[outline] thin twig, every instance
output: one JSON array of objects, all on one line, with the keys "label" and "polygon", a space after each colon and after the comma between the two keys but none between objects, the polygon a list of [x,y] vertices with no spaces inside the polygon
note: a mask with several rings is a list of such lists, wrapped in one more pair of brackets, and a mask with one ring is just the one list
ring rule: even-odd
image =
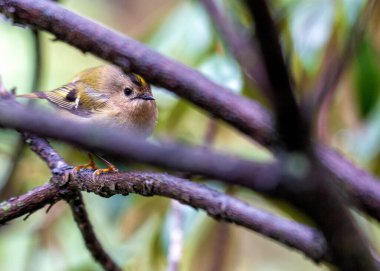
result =
[{"label": "thin twig", "polygon": [[[79,191],[70,190],[70,192],[61,193],[62,198],[68,202],[71,208],[75,220],[80,230],[86,246],[96,261],[107,271],[120,271],[122,270],[112,259],[103,248],[96,236],[87,214],[82,196]],[[64,175],[65,171],[71,168],[55,150],[50,145],[46,140],[29,133],[23,131],[22,135],[25,141],[36,154],[43,160],[44,160],[50,169],[53,175]],[[49,210],[54,202],[49,202]],[[54,178],[52,178],[53,182]]]},{"label": "thin twig", "polygon": [[67,197],[66,200],[69,204],[71,208],[74,218],[80,230],[86,246],[94,258],[105,270],[110,271],[121,271],[122,269],[118,266],[116,264],[103,248],[101,244],[98,240],[96,236],[93,228],[88,216],[82,196],[80,192],[75,192],[73,196]]},{"label": "thin twig", "polygon": [[252,81],[263,91],[268,94],[270,90],[270,86],[266,72],[260,55],[259,54],[259,49],[254,43],[251,33],[248,31],[243,29],[243,25],[236,25],[224,8],[224,10],[217,4],[215,0],[201,0],[200,2],[204,5],[213,21],[215,26],[220,33],[230,51],[243,69],[243,70]]}]

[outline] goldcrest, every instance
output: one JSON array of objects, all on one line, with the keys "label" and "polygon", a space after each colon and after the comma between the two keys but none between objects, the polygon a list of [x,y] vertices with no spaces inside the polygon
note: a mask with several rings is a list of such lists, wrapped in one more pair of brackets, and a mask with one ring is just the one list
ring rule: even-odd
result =
[{"label": "goldcrest", "polygon": [[158,114],[156,103],[151,91],[150,85],[140,76],[134,73],[125,73],[118,67],[111,65],[105,65],[84,70],[80,73],[69,83],[51,91],[40,92],[18,95],[20,97],[45,99],[59,108],[67,111],[77,116],[82,120],[94,122],[102,122],[117,127],[124,127],[144,137],[150,136],[156,126]]}]

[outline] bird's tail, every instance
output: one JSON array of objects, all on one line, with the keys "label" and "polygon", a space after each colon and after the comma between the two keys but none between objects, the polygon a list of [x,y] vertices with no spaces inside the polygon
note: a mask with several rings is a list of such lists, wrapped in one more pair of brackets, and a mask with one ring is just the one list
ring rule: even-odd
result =
[{"label": "bird's tail", "polygon": [[46,98],[46,94],[43,92],[33,92],[35,93],[31,93],[16,95],[16,97],[18,97],[32,99],[44,99]]}]

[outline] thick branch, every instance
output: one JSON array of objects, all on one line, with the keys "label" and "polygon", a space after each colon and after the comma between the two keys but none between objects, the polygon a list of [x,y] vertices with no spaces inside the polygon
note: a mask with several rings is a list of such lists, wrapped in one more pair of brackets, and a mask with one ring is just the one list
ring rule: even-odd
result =
[{"label": "thick branch", "polygon": [[73,192],[66,189],[59,189],[50,183],[36,188],[23,195],[17,197],[13,197],[10,199],[1,203],[0,206],[0,224],[4,224],[11,220],[24,215],[32,213],[40,209],[49,204],[53,204],[62,199],[63,195],[69,194],[69,195]]},{"label": "thick branch", "polygon": [[92,182],[92,172],[88,171],[84,171],[74,175],[68,186],[71,188],[95,193],[107,197],[117,194],[137,193],[146,196],[160,195],[174,199],[193,207],[203,209],[212,217],[237,224],[259,232],[267,236],[276,240],[280,240],[291,247],[296,246],[303,251],[308,251],[307,255],[316,261],[321,256],[326,259],[324,254],[326,251],[325,243],[318,232],[294,222],[288,221],[250,206],[242,201],[211,189],[206,186],[168,175],[164,174],[147,173],[139,172],[124,172],[101,175]]},{"label": "thick branch", "polygon": [[205,210],[210,216],[216,219],[230,222],[256,231],[270,238],[300,251],[315,261],[330,261],[323,236],[317,230],[277,216],[253,207],[242,201],[211,189],[203,185],[188,181],[165,174],[134,172],[124,172],[100,175],[94,182],[91,171],[82,171],[72,176],[66,189],[57,187],[50,183],[36,188],[22,196],[16,197],[0,204],[0,223],[3,224],[13,219],[35,211],[47,204],[51,204],[63,198],[72,197],[75,189],[95,193],[99,195],[109,197],[116,194],[136,193],[145,196],[158,195],[171,198],[193,207]]},{"label": "thick branch", "polygon": [[222,180],[228,183],[241,185],[264,192],[275,192],[278,171],[275,163],[260,163],[221,154],[202,148],[191,148],[171,143],[161,144],[160,146],[150,143],[135,136],[126,130],[108,129],[104,126],[87,123],[79,123],[56,114],[30,109],[11,100],[0,100],[0,125],[24,131],[28,131],[41,136],[59,139],[98,153],[104,153],[117,159],[123,158],[166,168],[203,175]]},{"label": "thick branch", "polygon": [[254,18],[256,32],[262,55],[266,72],[268,76],[271,88],[270,98],[273,104],[276,117],[276,129],[287,149],[292,150],[305,150],[309,144],[309,132],[305,122],[302,117],[296,101],[290,81],[290,77],[284,59],[276,27],[271,17],[270,12],[265,0],[260,0],[250,1],[246,0],[247,5]]}]

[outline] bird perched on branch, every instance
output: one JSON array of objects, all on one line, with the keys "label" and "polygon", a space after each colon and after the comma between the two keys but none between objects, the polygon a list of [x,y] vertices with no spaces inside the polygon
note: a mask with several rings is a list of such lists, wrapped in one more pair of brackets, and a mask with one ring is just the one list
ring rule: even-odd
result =
[{"label": "bird perched on branch", "polygon": [[[59,108],[78,116],[81,121],[88,121],[96,123],[102,122],[114,127],[119,127],[126,128],[137,135],[145,138],[151,135],[156,125],[158,113],[155,101],[152,94],[150,86],[142,77],[134,73],[125,73],[118,67],[111,65],[104,65],[98,67],[87,69],[78,74],[71,82],[51,91],[33,93],[18,95],[18,97],[46,99]],[[108,166],[108,169],[101,169],[96,171],[97,174],[110,171],[118,171],[111,163],[100,157]],[[95,164],[90,154],[90,162],[88,165],[78,166],[77,169],[84,168],[91,168],[96,169]]]}]

